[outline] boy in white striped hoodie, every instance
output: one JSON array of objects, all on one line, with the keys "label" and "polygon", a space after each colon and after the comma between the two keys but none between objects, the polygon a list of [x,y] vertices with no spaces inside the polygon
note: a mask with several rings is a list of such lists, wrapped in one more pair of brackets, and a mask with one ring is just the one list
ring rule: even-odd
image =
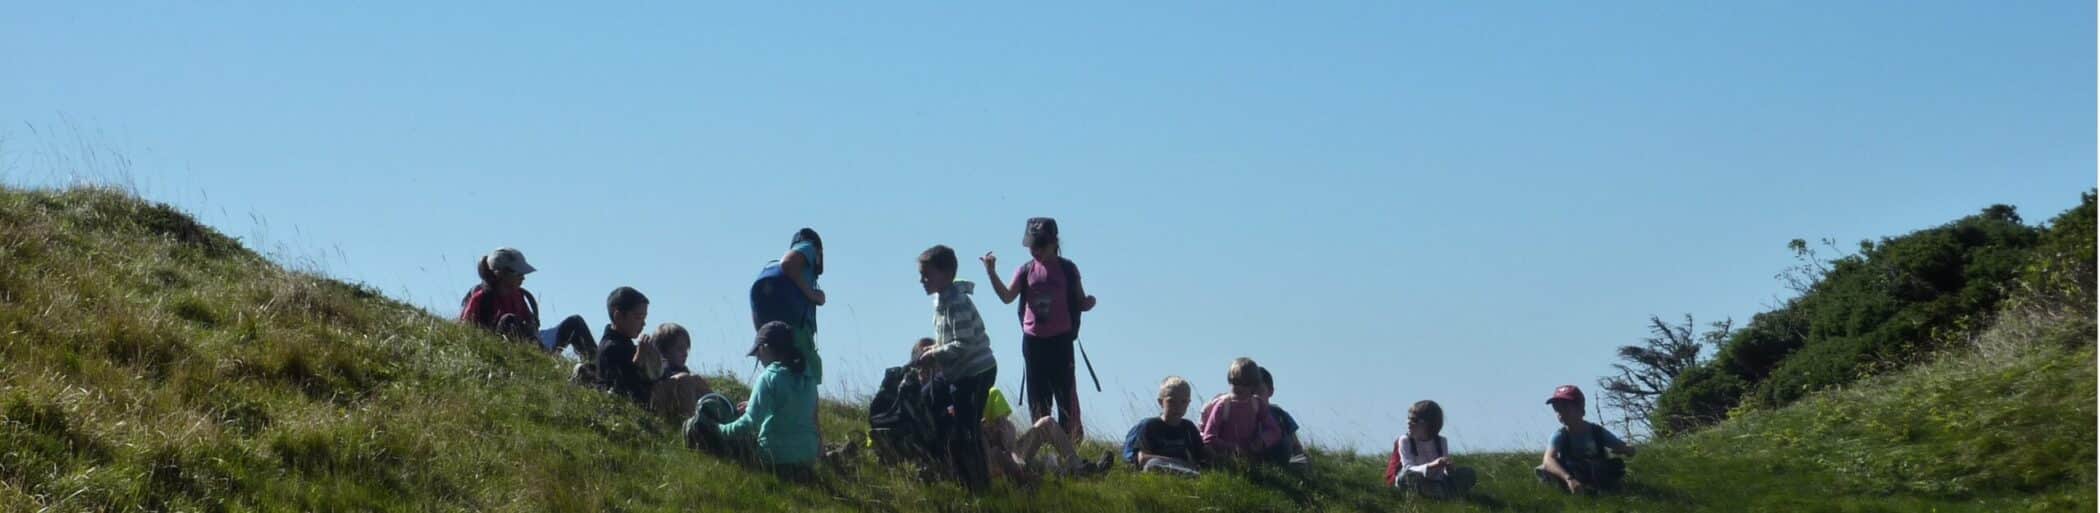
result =
[{"label": "boy in white striped hoodie", "polygon": [[980,429],[989,391],[996,382],[997,366],[982,319],[970,296],[974,289],[973,283],[956,279],[958,263],[954,250],[941,244],[923,251],[918,260],[922,289],[934,298],[935,344],[920,353],[919,358],[933,358],[941,368],[954,405],[953,433],[949,435],[950,452],[964,486],[972,490],[981,490],[988,486],[989,472]]}]

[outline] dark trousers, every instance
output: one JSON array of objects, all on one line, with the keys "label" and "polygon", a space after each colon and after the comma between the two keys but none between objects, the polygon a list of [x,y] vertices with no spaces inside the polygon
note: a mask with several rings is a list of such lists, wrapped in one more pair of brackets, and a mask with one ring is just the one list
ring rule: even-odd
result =
[{"label": "dark trousers", "polygon": [[996,382],[997,368],[993,367],[975,376],[950,380],[949,385],[955,414],[948,437],[949,451],[959,477],[966,488],[979,491],[989,486],[989,474],[984,445],[982,424],[989,391]]},{"label": "dark trousers", "polygon": [[1026,369],[1026,397],[1032,421],[1053,415],[1052,402],[1056,403],[1056,412],[1059,425],[1069,433],[1081,433],[1083,428],[1079,403],[1074,352],[1075,334],[1047,337],[1023,336],[1023,352]]},{"label": "dark trousers", "polygon": [[[1571,460],[1562,462],[1562,468],[1593,491],[1609,491],[1618,489],[1626,473],[1624,460],[1613,458],[1602,458],[1593,460]],[[1541,466],[1534,470],[1541,482],[1566,491],[1566,481],[1548,472]]]}]

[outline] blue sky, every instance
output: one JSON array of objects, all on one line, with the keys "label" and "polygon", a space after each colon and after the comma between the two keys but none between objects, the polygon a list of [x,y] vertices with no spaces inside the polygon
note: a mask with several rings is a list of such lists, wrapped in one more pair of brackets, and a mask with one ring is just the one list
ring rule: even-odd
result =
[{"label": "blue sky", "polygon": [[[1191,378],[1200,397],[1220,392],[1229,360],[1249,355],[1276,371],[1280,395],[1317,443],[1377,451],[1402,430],[1406,405],[1425,397],[1443,403],[1456,448],[1490,450],[1540,446],[1554,425],[1542,398],[1562,382],[1593,389],[1617,346],[1639,340],[1648,316],[1747,319],[1787,293],[1773,276],[1791,263],[1787,240],[1894,236],[2007,202],[2035,222],[2071,206],[2095,181],[2094,6],[2088,2],[1799,2],[1510,5],[1425,3],[981,6],[913,3],[824,7],[678,4],[541,7],[504,2],[365,2],[343,5],[36,2],[11,5],[0,22],[0,179],[19,184],[119,180],[297,264],[372,285],[449,316],[473,278],[471,261],[497,245],[519,246],[541,270],[527,281],[550,314],[583,313],[600,325],[606,291],[631,284],[653,297],[652,319],[696,328],[695,367],[749,371],[744,288],[801,225],[821,230],[830,250],[821,338],[833,396],[862,393],[930,327],[930,300],[918,290],[913,258],[932,243],[950,244],[967,257],[997,250],[1004,276],[1026,258],[1018,242],[1024,218],[1055,215],[1100,307],[1087,320],[1085,343],[1106,391],[1083,394],[1093,436],[1108,437],[1150,413],[1156,382],[1171,373]],[[1021,381],[1018,327],[1008,308],[981,291],[1006,390]],[[982,282],[980,266],[966,260],[964,277]]]}]

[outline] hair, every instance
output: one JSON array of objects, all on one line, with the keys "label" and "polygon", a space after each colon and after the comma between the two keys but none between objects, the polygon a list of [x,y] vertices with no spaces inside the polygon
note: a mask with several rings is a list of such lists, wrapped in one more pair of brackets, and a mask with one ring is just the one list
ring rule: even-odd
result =
[{"label": "hair", "polygon": [[1257,363],[1249,358],[1241,357],[1235,359],[1228,369],[1227,379],[1229,384],[1236,386],[1257,386],[1261,384],[1259,373],[1261,369]]},{"label": "hair", "polygon": [[770,321],[758,329],[756,337],[758,345],[768,348],[776,358],[776,362],[783,364],[796,374],[805,374],[807,365],[805,356],[795,344],[792,329],[783,321]]},{"label": "hair", "polygon": [[1161,382],[1159,390],[1159,399],[1166,399],[1175,392],[1180,392],[1185,395],[1191,395],[1191,385],[1183,378],[1179,376],[1169,376]]},{"label": "hair", "polygon": [[608,317],[616,317],[621,313],[633,310],[649,303],[649,299],[639,291],[631,287],[623,286],[613,290],[609,295],[606,302]]},{"label": "hair", "polygon": [[1260,380],[1262,386],[1273,391],[1274,387],[1274,380],[1271,372],[1266,368],[1264,367],[1259,369]]},{"label": "hair", "polygon": [[1424,400],[1414,403],[1408,412],[1409,418],[1426,426],[1432,435],[1440,433],[1444,423],[1444,414],[1439,404],[1430,400]]},{"label": "hair", "polygon": [[914,365],[918,364],[918,356],[923,349],[935,345],[938,341],[929,337],[919,339],[914,343],[911,354],[907,361],[910,364]]},{"label": "hair", "polygon": [[[1049,234],[1042,234],[1033,239],[1034,244],[1029,246],[1030,249],[1037,249],[1046,246],[1055,246],[1054,253],[1061,257],[1061,235],[1057,233],[1051,233]],[[1039,218],[1031,218],[1029,221],[1029,226],[1033,226],[1034,222]],[[1041,219],[1047,219],[1053,226],[1056,220],[1050,218],[1040,218]]]},{"label": "hair", "polygon": [[678,323],[665,323],[660,325],[654,333],[653,338],[660,348],[678,347],[690,351],[692,341],[689,331]]},{"label": "hair", "polygon": [[494,288],[498,276],[496,271],[492,268],[488,257],[484,255],[477,260],[476,268],[477,274],[484,288]]},{"label": "hair", "polygon": [[790,247],[803,242],[809,242],[816,249],[818,257],[810,265],[814,274],[820,276],[824,273],[824,247],[820,236],[813,228],[805,227],[797,231],[791,239]]},{"label": "hair", "polygon": [[952,248],[942,245],[935,245],[922,252],[918,259],[920,266],[928,266],[935,270],[951,273],[957,272],[959,266],[956,255]]}]

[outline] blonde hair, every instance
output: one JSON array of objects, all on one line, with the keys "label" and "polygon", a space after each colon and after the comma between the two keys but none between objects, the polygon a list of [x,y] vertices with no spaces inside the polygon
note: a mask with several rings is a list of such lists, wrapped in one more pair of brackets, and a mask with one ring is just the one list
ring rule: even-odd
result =
[{"label": "blonde hair", "polygon": [[1185,379],[1179,376],[1169,376],[1162,381],[1159,388],[1159,399],[1167,399],[1175,392],[1179,392],[1186,396],[1192,394],[1192,387]]},{"label": "blonde hair", "polygon": [[1228,369],[1227,382],[1236,387],[1256,387],[1262,384],[1260,373],[1261,368],[1255,361],[1245,357],[1235,358]]}]

